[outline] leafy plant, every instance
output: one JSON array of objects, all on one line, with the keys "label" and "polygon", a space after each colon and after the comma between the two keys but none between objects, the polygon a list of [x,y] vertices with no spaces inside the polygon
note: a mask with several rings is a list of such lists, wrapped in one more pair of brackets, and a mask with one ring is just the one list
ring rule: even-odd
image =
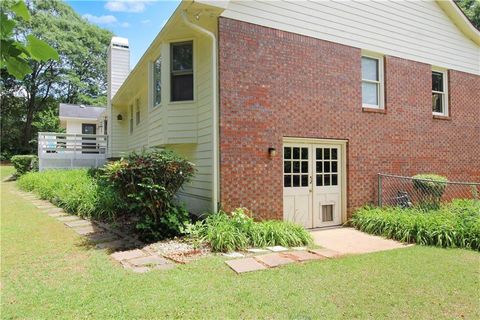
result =
[{"label": "leafy plant", "polygon": [[441,198],[444,193],[448,180],[444,177],[439,175],[433,174],[418,174],[413,177],[413,185],[416,191],[421,195],[420,202],[420,206],[425,209],[438,209],[440,205]]},{"label": "leafy plant", "polygon": [[302,227],[291,223],[280,221],[268,221],[256,222],[252,219],[248,210],[244,208],[238,208],[229,214],[222,211],[210,215],[204,220],[188,226],[185,231],[192,239],[204,241],[209,243],[213,251],[226,252],[245,249],[250,246],[253,247],[260,247],[280,245],[285,246],[299,246],[311,244],[312,239],[309,233]]},{"label": "leafy plant", "polygon": [[425,212],[417,208],[404,209],[397,207],[387,207],[383,208],[365,207],[357,211],[353,216],[351,220],[352,225],[362,231],[405,242],[444,247],[455,247],[470,248],[476,250],[480,250],[480,201],[476,200],[454,200],[452,203],[445,205],[438,209]]},{"label": "leafy plant", "polygon": [[139,217],[140,221],[137,227],[147,239],[159,239],[171,236],[179,233],[188,218],[187,212],[175,202],[175,196],[185,182],[189,182],[195,171],[192,163],[170,151],[162,150],[149,150],[139,154],[133,153],[124,159],[108,164],[104,169],[104,177],[118,194],[126,206],[130,214]]},{"label": "leafy plant", "polygon": [[38,171],[38,157],[34,155],[14,155],[16,156],[12,156],[10,160],[16,170],[16,174],[18,175],[22,175],[30,171]]}]

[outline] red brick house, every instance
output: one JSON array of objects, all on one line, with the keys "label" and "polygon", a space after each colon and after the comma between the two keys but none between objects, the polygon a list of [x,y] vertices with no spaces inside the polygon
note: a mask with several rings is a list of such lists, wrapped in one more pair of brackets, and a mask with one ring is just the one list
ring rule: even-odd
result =
[{"label": "red brick house", "polygon": [[432,171],[452,179],[480,181],[480,34],[452,1],[397,2],[217,1],[183,1],[132,72],[122,67],[128,59],[128,45],[119,46],[112,40],[109,61],[110,79],[108,111],[112,124],[109,128],[111,157],[147,147],[165,147],[179,152],[196,164],[198,173],[193,182],[179,194],[193,213],[247,206],[258,218],[289,219],[310,228],[342,224],[354,209],[376,200],[376,173],[408,175]]}]

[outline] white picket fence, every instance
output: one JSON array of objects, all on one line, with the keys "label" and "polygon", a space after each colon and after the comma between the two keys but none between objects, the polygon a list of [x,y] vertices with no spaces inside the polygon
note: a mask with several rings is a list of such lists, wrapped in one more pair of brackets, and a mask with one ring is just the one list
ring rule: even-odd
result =
[{"label": "white picket fence", "polygon": [[39,169],[41,171],[48,169],[61,169],[84,168],[95,168],[103,165],[106,161],[108,146],[108,135],[84,134],[73,134],[45,132],[38,133],[38,147]]}]

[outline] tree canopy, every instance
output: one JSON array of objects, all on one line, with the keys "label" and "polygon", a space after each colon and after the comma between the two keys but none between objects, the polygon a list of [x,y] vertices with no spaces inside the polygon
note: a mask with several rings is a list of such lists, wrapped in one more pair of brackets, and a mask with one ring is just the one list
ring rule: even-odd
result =
[{"label": "tree canopy", "polygon": [[455,1],[460,8],[465,14],[473,24],[476,28],[480,30],[480,0],[459,0]]}]

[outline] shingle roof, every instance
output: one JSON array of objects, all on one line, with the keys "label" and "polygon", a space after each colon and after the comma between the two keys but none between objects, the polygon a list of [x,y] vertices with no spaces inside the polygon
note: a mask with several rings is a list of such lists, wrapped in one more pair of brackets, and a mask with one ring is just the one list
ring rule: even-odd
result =
[{"label": "shingle roof", "polygon": [[59,112],[59,116],[62,117],[83,118],[92,119],[96,119],[107,109],[104,107],[97,107],[85,105],[80,105],[68,104],[60,103]]}]

